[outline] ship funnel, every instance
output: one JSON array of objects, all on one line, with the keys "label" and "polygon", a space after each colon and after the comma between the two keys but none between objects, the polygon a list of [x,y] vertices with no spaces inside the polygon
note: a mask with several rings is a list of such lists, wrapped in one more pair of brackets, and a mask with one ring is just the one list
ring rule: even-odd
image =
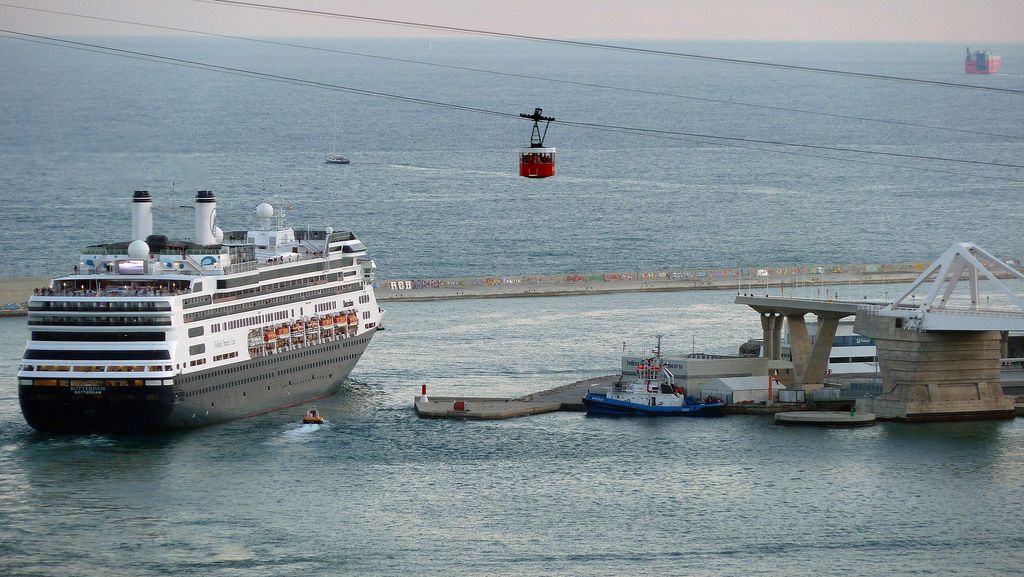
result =
[{"label": "ship funnel", "polygon": [[145,240],[148,236],[153,234],[152,197],[148,191],[134,191],[132,202],[132,225],[131,240]]},{"label": "ship funnel", "polygon": [[195,218],[194,243],[202,245],[211,245],[220,243],[216,237],[216,228],[215,224],[216,214],[216,201],[213,191],[198,191],[196,196],[195,205]]}]

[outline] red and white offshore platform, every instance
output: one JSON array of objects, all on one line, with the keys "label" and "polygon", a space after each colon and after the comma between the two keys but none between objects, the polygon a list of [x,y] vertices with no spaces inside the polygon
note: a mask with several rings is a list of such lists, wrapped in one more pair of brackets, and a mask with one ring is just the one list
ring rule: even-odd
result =
[{"label": "red and white offshore platform", "polygon": [[[556,149],[552,147],[544,147],[544,139],[550,122],[556,120],[552,117],[542,116],[542,108],[536,108],[533,114],[520,114],[521,117],[534,120],[530,147],[520,149],[520,176],[531,178],[542,178],[554,176],[555,172],[555,161]],[[539,126],[540,121],[545,121],[545,126],[542,133]]]},{"label": "red and white offshore platform", "polygon": [[968,46],[965,61],[965,72],[969,74],[994,74],[998,72],[1001,66],[1001,57],[989,51],[976,51],[972,53]]}]

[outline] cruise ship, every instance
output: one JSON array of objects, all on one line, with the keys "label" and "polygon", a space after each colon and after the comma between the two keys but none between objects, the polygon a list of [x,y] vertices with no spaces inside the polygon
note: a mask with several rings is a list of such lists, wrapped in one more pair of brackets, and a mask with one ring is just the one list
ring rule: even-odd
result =
[{"label": "cruise ship", "polygon": [[211,191],[199,191],[195,198],[194,239],[178,242],[153,232],[152,197],[148,191],[136,191],[131,200],[131,240],[86,247],[70,275],[53,279],[48,287],[37,289],[29,301],[28,325],[31,332],[18,373],[19,402],[25,419],[35,429],[48,432],[133,433],[200,426],[240,418],[312,401],[336,393],[380,326],[383,311],[377,305],[372,284],[376,266],[352,232],[290,228],[282,211],[265,202],[256,207],[254,229],[223,232],[216,224],[216,198]]}]

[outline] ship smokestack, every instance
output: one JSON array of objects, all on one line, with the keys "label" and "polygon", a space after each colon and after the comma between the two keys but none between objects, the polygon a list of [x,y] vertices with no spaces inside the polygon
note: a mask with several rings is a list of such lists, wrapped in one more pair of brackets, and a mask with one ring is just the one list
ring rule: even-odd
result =
[{"label": "ship smokestack", "polygon": [[198,191],[196,196],[195,205],[195,238],[194,243],[202,245],[211,245],[219,243],[216,234],[215,220],[216,216],[216,203],[213,191]]},{"label": "ship smokestack", "polygon": [[139,191],[134,191],[132,201],[132,227],[131,240],[144,240],[153,233],[152,198],[148,191],[141,190]]}]

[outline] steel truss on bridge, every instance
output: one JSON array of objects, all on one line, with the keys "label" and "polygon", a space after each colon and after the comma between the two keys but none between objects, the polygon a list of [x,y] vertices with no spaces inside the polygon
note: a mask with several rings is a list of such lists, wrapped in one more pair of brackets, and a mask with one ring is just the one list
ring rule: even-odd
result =
[{"label": "steel truss on bridge", "polygon": [[[903,328],[924,331],[951,331],[1024,330],[1024,302],[996,275],[1000,273],[1024,281],[1024,274],[975,244],[965,242],[955,244],[935,261],[892,303],[886,306],[864,305],[869,314],[901,318]],[[980,277],[987,279],[992,292],[1007,300],[1010,308],[995,309],[989,308],[989,302],[982,306],[978,282]],[[969,285],[969,303],[965,306],[952,304],[951,300],[958,285],[964,281]],[[931,282],[924,298],[918,303],[913,296]]]}]

